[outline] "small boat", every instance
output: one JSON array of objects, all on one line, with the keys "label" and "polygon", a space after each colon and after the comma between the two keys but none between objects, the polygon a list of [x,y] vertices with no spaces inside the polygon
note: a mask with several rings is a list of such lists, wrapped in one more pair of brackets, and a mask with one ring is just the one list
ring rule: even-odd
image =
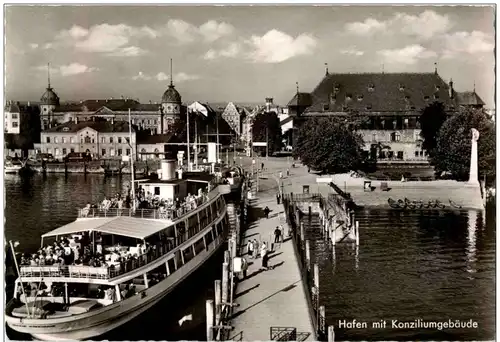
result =
[{"label": "small boat", "polygon": [[23,168],[23,164],[21,162],[17,161],[6,161],[4,167],[4,173],[7,174],[18,174],[21,170]]},{"label": "small boat", "polygon": [[[103,203],[100,207],[88,206],[79,210],[77,220],[42,235],[42,257],[50,262],[37,263],[35,257],[28,263],[24,259],[19,268],[19,275],[14,285],[15,297],[8,302],[5,311],[6,324],[15,331],[28,334],[39,340],[81,340],[99,336],[124,324],[153,306],[179,286],[193,273],[204,265],[225,243],[229,228],[229,214],[224,195],[230,192],[227,185],[220,185],[216,177],[203,173],[175,177],[175,161],[164,160],[162,164],[162,179],[139,182],[141,190],[166,200],[187,199],[182,205],[168,205],[147,209],[123,208],[111,208]],[[46,245],[48,238],[54,243]],[[54,256],[56,261],[44,256]],[[188,193],[199,193],[189,197]]]}]

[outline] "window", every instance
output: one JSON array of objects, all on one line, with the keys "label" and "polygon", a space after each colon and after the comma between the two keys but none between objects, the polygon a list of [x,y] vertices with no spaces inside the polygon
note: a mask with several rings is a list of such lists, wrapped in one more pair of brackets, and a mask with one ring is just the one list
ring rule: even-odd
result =
[{"label": "window", "polygon": [[439,91],[440,90],[440,86],[438,85],[435,86],[436,91]]},{"label": "window", "polygon": [[92,139],[92,143],[94,144],[95,143],[95,139],[93,137]]},{"label": "window", "polygon": [[372,109],[372,105],[370,104],[369,103],[366,107],[367,110],[371,110]]},{"label": "window", "polygon": [[400,135],[398,132],[395,132],[391,134],[391,141],[400,141],[401,136]]},{"label": "window", "polygon": [[61,138],[61,143],[64,144],[66,143],[66,138],[64,137]]},{"label": "window", "polygon": [[394,152],[392,151],[388,151],[388,158],[391,159],[394,157]]},{"label": "window", "polygon": [[122,155],[122,149],[118,149],[117,151],[117,155],[120,156]]},{"label": "window", "polygon": [[[424,155],[424,151],[420,151],[420,156],[423,157]],[[428,153],[426,151],[425,153],[426,157]]]},{"label": "window", "polygon": [[358,99],[359,102],[363,100],[363,95],[358,95],[357,99]]},{"label": "window", "polygon": [[427,101],[429,100],[429,96],[424,96],[424,100]]},{"label": "window", "polygon": [[103,143],[104,145],[105,141],[105,137],[101,137],[101,143]]},{"label": "window", "polygon": [[59,156],[60,151],[59,148],[55,148],[54,152],[55,154],[55,156]]},{"label": "window", "polygon": [[11,116],[12,119],[18,119],[18,114],[16,113],[12,113]]},{"label": "window", "polygon": [[62,154],[65,155],[67,154],[67,149],[65,148],[62,149]]},{"label": "window", "polygon": [[110,156],[115,156],[115,151],[112,147],[110,150]]},{"label": "window", "polygon": [[102,156],[105,156],[106,154],[106,149],[102,149]]},{"label": "window", "polygon": [[434,97],[434,99],[439,99],[439,95],[437,94],[435,94]]},{"label": "window", "polygon": [[44,108],[44,112],[47,112],[48,109],[45,107]]},{"label": "window", "polygon": [[50,137],[46,137],[46,143],[50,143],[51,141]]},{"label": "window", "polygon": [[85,143],[87,144],[91,143],[91,138],[88,136],[87,135],[84,139]]},{"label": "window", "polygon": [[329,104],[324,104],[323,107],[324,112],[325,111],[329,110]]},{"label": "window", "polygon": [[118,137],[118,143],[121,144],[122,142],[122,138],[120,137]]},{"label": "window", "polygon": [[63,130],[64,132],[68,132],[69,131],[69,127],[64,127]]},{"label": "window", "polygon": [[154,193],[155,197],[156,195],[160,195],[160,187],[154,187]]},{"label": "window", "polygon": [[18,122],[17,121],[13,121],[12,123],[12,127],[15,128],[19,127],[18,126]]},{"label": "window", "polygon": [[56,137],[54,137],[54,143],[58,143],[58,138]]},{"label": "window", "polygon": [[402,160],[404,157],[404,152],[402,151],[398,151],[397,154],[397,159],[398,159]]},{"label": "window", "polygon": [[110,137],[109,140],[110,143],[113,143],[113,137]]},{"label": "window", "polygon": [[405,117],[403,125],[405,129],[408,129],[409,127],[409,120],[410,119],[406,118]]},{"label": "window", "polygon": [[415,157],[418,157],[419,155],[419,151],[415,151]]},{"label": "window", "polygon": [[151,120],[149,120],[147,122],[149,126],[151,124]]},{"label": "window", "polygon": [[72,153],[76,152],[75,151],[74,148],[71,148],[70,151]]},{"label": "window", "polygon": [[352,94],[346,94],[346,100],[349,101],[352,99]]},{"label": "window", "polygon": [[402,84],[399,85],[399,90],[402,91],[406,90],[405,89],[405,86]]},{"label": "window", "polygon": [[129,156],[131,151],[129,150],[131,149],[126,149],[126,155]]},{"label": "window", "polygon": [[70,137],[70,143],[72,143],[73,145],[74,141],[74,137]]}]

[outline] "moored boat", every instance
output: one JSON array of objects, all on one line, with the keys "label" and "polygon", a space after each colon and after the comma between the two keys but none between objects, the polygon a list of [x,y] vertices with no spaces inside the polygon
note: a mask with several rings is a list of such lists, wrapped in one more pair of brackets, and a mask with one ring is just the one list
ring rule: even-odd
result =
[{"label": "moored boat", "polygon": [[4,165],[4,173],[9,174],[16,174],[20,172],[23,167],[23,165],[21,162],[17,161],[6,161]]},{"label": "moored boat", "polygon": [[[227,192],[227,186],[220,185],[208,174],[176,178],[173,163],[164,161],[161,179],[140,182],[140,191],[153,197],[154,207],[146,207],[144,201],[139,201],[139,209],[121,207],[111,208],[108,204],[97,207],[88,206],[78,212],[77,220],[43,235],[41,252],[28,262],[22,260],[19,270],[19,276],[15,283],[15,297],[8,304],[6,310],[6,321],[11,329],[45,340],[81,340],[101,335],[131,320],[157,303],[199,268],[224,245],[229,223],[223,194]],[[45,244],[49,240],[53,240],[50,247]],[[195,197],[188,193],[199,193]]]}]

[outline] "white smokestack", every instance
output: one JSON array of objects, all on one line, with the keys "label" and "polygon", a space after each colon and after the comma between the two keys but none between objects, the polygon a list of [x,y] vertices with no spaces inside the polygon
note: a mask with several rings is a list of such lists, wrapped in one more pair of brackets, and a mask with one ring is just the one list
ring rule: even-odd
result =
[{"label": "white smokestack", "polygon": [[175,179],[175,160],[162,160],[161,164],[162,174],[162,180],[170,180]]}]

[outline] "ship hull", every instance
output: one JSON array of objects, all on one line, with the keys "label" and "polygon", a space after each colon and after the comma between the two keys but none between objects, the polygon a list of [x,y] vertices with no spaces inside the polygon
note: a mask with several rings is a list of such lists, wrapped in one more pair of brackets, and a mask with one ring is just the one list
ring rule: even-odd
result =
[{"label": "ship hull", "polygon": [[56,319],[19,319],[7,316],[6,320],[9,327],[21,333],[28,334],[39,340],[85,340],[105,334],[132,320],[152,307],[167,296],[205,264],[224,246],[225,236],[221,235],[213,241],[210,245],[182,267],[157,284],[131,297],[98,310],[72,317],[72,319],[67,318],[63,321]]}]

